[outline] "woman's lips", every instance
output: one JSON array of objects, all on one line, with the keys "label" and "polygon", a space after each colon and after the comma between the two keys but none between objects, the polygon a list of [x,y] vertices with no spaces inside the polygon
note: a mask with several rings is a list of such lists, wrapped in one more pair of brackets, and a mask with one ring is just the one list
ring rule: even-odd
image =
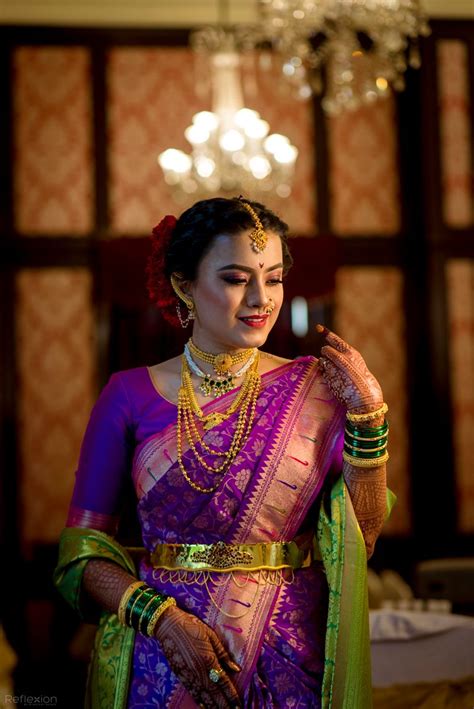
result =
[{"label": "woman's lips", "polygon": [[266,323],[269,316],[266,314],[259,315],[237,318],[245,324],[250,327],[256,328],[260,328],[264,327]]}]

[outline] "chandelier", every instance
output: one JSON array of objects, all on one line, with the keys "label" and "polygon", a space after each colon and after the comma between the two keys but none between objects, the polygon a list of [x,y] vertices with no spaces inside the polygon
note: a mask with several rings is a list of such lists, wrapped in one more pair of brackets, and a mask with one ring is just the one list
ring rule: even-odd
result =
[{"label": "chandelier", "polygon": [[191,147],[190,154],[170,147],[158,156],[158,162],[163,171],[166,183],[170,186],[177,201],[185,201],[188,196],[201,197],[211,193],[222,192],[243,193],[256,196],[272,191],[282,198],[289,197],[298,150],[286,136],[276,133],[270,134],[270,126],[257,112],[244,106],[241,78],[241,56],[239,50],[244,42],[248,49],[250,36],[245,28],[229,30],[222,27],[208,27],[191,33],[191,44],[197,56],[207,57],[212,93],[212,111],[202,111],[195,114],[184,134]]},{"label": "chandelier", "polygon": [[[346,109],[353,109],[387,95],[390,85],[396,90],[404,89],[404,73],[408,65],[418,69],[421,63],[417,37],[429,35],[430,31],[425,15],[420,8],[419,0],[259,0],[261,42],[265,39],[282,58],[282,73],[294,86],[298,97],[307,99],[312,93],[323,94],[322,106],[326,113],[334,114]],[[322,75],[323,67],[325,71],[325,82]]]}]

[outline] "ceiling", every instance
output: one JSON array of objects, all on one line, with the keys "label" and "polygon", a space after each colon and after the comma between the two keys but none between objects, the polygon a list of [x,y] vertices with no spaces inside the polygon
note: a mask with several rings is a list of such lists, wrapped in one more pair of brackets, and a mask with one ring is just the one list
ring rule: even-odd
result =
[{"label": "ceiling", "polygon": [[[219,0],[0,0],[0,24],[116,26],[171,27],[190,27],[205,23],[215,23],[218,19]],[[474,0],[422,0],[422,4],[430,17],[441,17],[474,19]],[[229,19],[231,23],[251,21],[256,18],[257,0],[229,0]]]}]

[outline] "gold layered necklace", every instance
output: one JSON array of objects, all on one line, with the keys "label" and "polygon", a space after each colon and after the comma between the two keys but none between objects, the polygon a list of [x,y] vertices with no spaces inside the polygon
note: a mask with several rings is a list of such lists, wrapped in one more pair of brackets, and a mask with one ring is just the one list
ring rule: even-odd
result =
[{"label": "gold layered necklace", "polygon": [[[180,469],[186,480],[193,489],[205,493],[214,492],[220,483],[207,488],[199,485],[192,480],[186,470],[183,461],[183,437],[185,436],[189,446],[197,460],[204,469],[215,474],[223,474],[228,469],[249,436],[253,423],[261,382],[258,370],[260,353],[257,351],[253,362],[246,372],[243,383],[229,407],[223,412],[213,412],[205,415],[197,401],[192,382],[190,369],[186,357],[182,355],[181,384],[178,395],[177,440],[177,456]],[[236,426],[230,446],[227,451],[218,451],[206,444],[198,428],[197,420],[206,431],[226,420],[238,411]],[[209,359],[203,360],[214,366],[215,359],[219,356],[218,362],[226,365],[224,373],[234,364],[239,364],[254,354],[253,349],[237,353],[224,353],[220,355],[213,355],[201,351],[193,344],[195,356],[204,355]],[[209,465],[197,448],[197,443],[205,453],[222,459],[217,465]],[[224,355],[229,358],[224,360]],[[231,364],[227,367],[229,360]]]},{"label": "gold layered necklace", "polygon": [[192,355],[213,366],[216,375],[220,376],[224,376],[228,374],[232,366],[242,364],[248,360],[254,352],[256,348],[251,348],[233,353],[224,352],[215,355],[210,353],[205,352],[196,346],[191,338],[187,344],[188,348]]},{"label": "gold layered necklace", "polygon": [[191,354],[189,343],[186,343],[184,347],[184,356],[191,371],[202,380],[198,388],[204,396],[209,397],[211,396],[216,397],[220,396],[232,390],[236,385],[234,380],[243,376],[254,362],[258,352],[256,348],[250,350],[251,354],[247,360],[236,372],[225,371],[221,374],[219,373],[213,374],[202,371],[195,362]]}]

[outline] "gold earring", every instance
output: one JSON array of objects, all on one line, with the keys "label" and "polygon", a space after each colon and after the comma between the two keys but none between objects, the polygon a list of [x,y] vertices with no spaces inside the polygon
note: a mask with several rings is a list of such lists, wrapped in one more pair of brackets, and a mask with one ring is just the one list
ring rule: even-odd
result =
[{"label": "gold earring", "polygon": [[[193,300],[183,292],[177,277],[173,273],[170,278],[172,287],[178,298],[176,306],[177,315],[182,328],[186,328],[195,317],[195,309]],[[180,301],[184,303],[188,310],[186,317],[183,317],[181,312]]]}]

